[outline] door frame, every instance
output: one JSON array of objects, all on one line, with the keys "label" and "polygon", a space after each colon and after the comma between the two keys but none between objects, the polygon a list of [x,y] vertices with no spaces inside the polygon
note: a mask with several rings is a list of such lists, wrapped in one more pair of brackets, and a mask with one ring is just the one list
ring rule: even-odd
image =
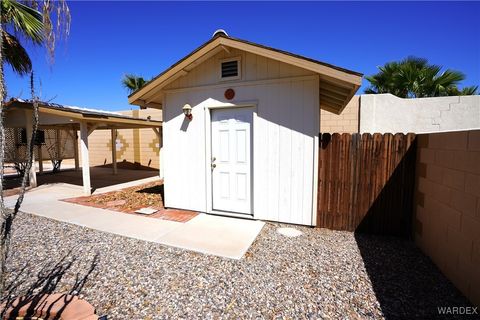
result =
[{"label": "door frame", "polygon": [[[228,216],[254,219],[254,194],[255,176],[254,172],[255,142],[255,131],[257,120],[258,101],[254,100],[255,101],[243,101],[228,103],[216,103],[205,107],[205,171],[206,175],[205,179],[206,187],[206,203],[207,213]],[[236,109],[239,108],[252,108],[252,122],[250,130],[250,213],[248,214],[238,213],[225,211],[213,210],[213,200],[212,187],[213,189],[211,166],[211,146],[212,134],[211,130],[212,116],[212,112],[216,109]]]}]

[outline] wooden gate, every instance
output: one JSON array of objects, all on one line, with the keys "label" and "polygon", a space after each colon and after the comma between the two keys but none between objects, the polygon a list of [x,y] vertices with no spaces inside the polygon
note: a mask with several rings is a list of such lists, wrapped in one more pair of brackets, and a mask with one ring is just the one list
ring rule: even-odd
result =
[{"label": "wooden gate", "polygon": [[327,134],[320,134],[318,202],[317,226],[337,230],[343,230],[402,236],[408,238],[411,234],[411,227],[415,178],[416,141],[414,134],[362,134]]}]

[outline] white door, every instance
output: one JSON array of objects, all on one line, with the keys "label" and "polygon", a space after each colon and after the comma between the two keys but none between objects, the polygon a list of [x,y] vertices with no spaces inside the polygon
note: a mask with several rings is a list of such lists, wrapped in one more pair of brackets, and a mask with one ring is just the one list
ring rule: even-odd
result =
[{"label": "white door", "polygon": [[251,214],[251,133],[253,114],[252,108],[235,108],[233,109],[222,109],[212,110],[211,130],[212,156],[211,154],[212,168],[212,209],[237,213]]}]

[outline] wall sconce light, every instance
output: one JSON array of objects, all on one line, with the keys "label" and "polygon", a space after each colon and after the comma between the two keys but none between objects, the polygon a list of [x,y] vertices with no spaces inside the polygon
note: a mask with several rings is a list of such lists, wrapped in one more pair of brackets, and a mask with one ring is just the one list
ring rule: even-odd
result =
[{"label": "wall sconce light", "polygon": [[193,117],[192,112],[192,108],[189,104],[185,104],[183,108],[182,109],[185,116],[187,118],[190,120],[192,120]]}]

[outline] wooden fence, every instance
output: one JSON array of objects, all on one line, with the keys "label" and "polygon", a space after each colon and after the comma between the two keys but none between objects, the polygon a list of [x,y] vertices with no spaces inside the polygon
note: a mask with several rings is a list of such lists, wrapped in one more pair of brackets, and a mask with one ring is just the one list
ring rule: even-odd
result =
[{"label": "wooden fence", "polygon": [[337,230],[344,230],[410,237],[411,231],[415,177],[416,141],[414,134],[372,134],[321,134],[320,138],[318,205],[317,226]]}]

